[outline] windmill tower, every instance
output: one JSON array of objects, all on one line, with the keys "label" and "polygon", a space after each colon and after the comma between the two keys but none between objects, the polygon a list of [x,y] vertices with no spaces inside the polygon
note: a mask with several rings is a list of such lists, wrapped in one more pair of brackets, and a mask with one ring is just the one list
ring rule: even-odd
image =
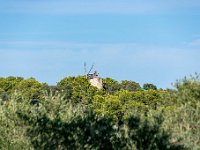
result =
[{"label": "windmill tower", "polygon": [[94,64],[91,66],[89,72],[87,72],[87,66],[85,62],[84,65],[84,66],[86,77],[89,81],[91,85],[98,88],[98,89],[102,89],[103,88],[103,84],[102,79],[97,72],[98,71],[94,71],[94,73],[91,73],[92,69],[93,71],[94,65]]}]

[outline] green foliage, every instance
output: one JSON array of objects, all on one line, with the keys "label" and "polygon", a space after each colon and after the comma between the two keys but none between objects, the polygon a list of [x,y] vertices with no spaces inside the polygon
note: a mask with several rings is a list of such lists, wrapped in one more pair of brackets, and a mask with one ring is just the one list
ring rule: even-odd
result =
[{"label": "green foliage", "polygon": [[29,78],[29,79],[21,81],[15,88],[17,90],[18,90],[23,93],[24,97],[27,99],[41,98],[40,97],[40,96],[42,92],[42,85],[44,84],[40,83],[33,78]]},{"label": "green foliage", "polygon": [[191,148],[192,149],[200,149],[200,121],[199,117],[200,111],[200,102],[197,102],[195,107],[190,103],[183,104],[172,111],[165,113],[165,117],[164,128],[169,131],[171,131],[172,135],[173,141],[175,141],[179,144],[183,144],[186,146]]},{"label": "green foliage", "polygon": [[118,81],[115,80],[110,78],[107,78],[103,79],[103,84],[107,94],[113,94],[118,91],[120,90],[120,83],[119,85]]},{"label": "green foliage", "polygon": [[157,87],[153,84],[151,84],[147,83],[143,85],[143,89],[146,90],[151,90],[149,89],[156,90],[157,90]]},{"label": "green foliage", "polygon": [[91,103],[92,100],[94,95],[97,93],[102,93],[102,91],[90,85],[90,84],[85,76],[79,76],[77,77],[69,77],[65,78],[59,82],[58,82],[57,86],[62,90],[62,93],[66,94],[66,99],[70,100],[71,102],[75,104],[78,103],[84,103],[86,104]]},{"label": "green foliage", "polygon": [[123,108],[126,113],[131,112],[129,111],[135,110],[135,112],[145,112],[147,110],[147,106],[142,102],[138,100],[140,99],[134,99],[136,93],[137,95],[137,92],[121,91],[120,91],[117,93],[115,94],[117,95],[119,99],[121,104],[124,108]]},{"label": "green foliage", "polygon": [[100,90],[95,87],[91,86],[87,79],[83,76],[63,78],[56,86],[50,86],[46,84],[38,82],[34,78],[26,79],[19,77],[14,77],[0,78],[0,149],[16,149],[14,150],[23,149],[27,150],[36,149],[57,149],[61,150],[70,149],[120,149],[124,150],[135,149],[140,150],[147,149],[151,150],[164,149],[162,150],[200,149],[200,120],[199,116],[200,112],[200,82],[198,74],[189,78],[185,78],[176,82],[175,89],[157,90],[156,86],[152,84],[145,84],[142,90],[138,83],[125,80],[120,83],[110,78],[103,79],[104,89]]},{"label": "green foliage", "polygon": [[40,96],[42,95],[42,88],[44,84],[40,83],[33,78],[30,78],[26,80],[23,79],[25,78],[20,77],[16,77],[10,76],[6,78],[0,78],[0,97],[3,99],[9,99],[9,95],[10,95],[16,90],[20,91],[26,99],[41,98]]},{"label": "green foliage", "polygon": [[118,97],[116,96],[110,95],[104,96],[96,95],[94,98],[93,102],[91,106],[91,108],[93,108],[96,113],[102,116],[105,116],[115,118],[113,119],[117,120],[118,115],[123,113],[123,106],[120,101]]},{"label": "green foliage", "polygon": [[26,125],[23,124],[23,123],[18,117],[16,113],[18,109],[24,109],[25,106],[22,104],[17,102],[17,97],[19,97],[21,96],[17,93],[13,93],[10,100],[2,103],[2,101],[0,98],[0,104],[1,102],[0,109],[0,149],[3,150],[13,150],[28,149],[26,150],[33,149],[30,147],[32,147],[28,137],[25,136],[26,130]]},{"label": "green foliage", "polygon": [[119,92],[118,94],[122,102],[123,101],[128,101],[137,102],[142,104],[150,108],[156,109],[159,104],[160,106],[161,100],[162,102],[162,97],[164,93],[163,91],[147,90],[146,91],[142,91],[130,92],[127,91],[123,92]]},{"label": "green foliage", "polygon": [[174,102],[173,107],[175,108],[170,111],[166,111],[165,114],[165,118],[164,128],[172,132],[172,136],[174,140],[181,144],[183,143],[188,147],[195,150],[200,149],[200,120],[199,116],[200,112],[200,94],[199,96],[200,90],[200,82],[198,74],[194,75],[196,76],[192,76],[189,78],[185,78],[179,81],[177,81],[175,85],[177,89],[177,91],[170,91],[170,96],[172,97],[168,97],[168,100]]},{"label": "green foliage", "polygon": [[195,76],[191,76],[190,78],[186,78],[185,76],[185,78],[181,80],[176,82],[175,84],[175,88],[176,87],[178,92],[176,96],[177,96],[177,101],[181,103],[190,102],[194,103],[200,100],[200,79],[198,74],[195,74]]},{"label": "green foliage", "polygon": [[142,120],[139,119],[141,118],[136,118],[132,116],[133,117],[128,118],[128,126],[129,130],[128,133],[130,138],[135,141],[135,143],[137,150],[151,149],[152,150],[161,150],[159,149],[166,150],[181,150],[186,149],[183,145],[179,145],[173,144],[170,142],[170,134],[161,129],[162,123],[163,121],[162,116],[157,116],[153,117],[153,120],[150,120],[146,118]]},{"label": "green foliage", "polygon": [[[143,117],[130,115],[123,124],[122,126],[116,126],[116,121],[114,121],[112,117],[96,115],[96,114],[86,106],[82,105],[78,105],[74,106],[71,104],[66,102],[63,98],[58,95],[52,96],[47,96],[41,105],[37,107],[33,106],[28,106],[27,109],[19,109],[17,113],[20,119],[28,126],[27,131],[27,136],[30,137],[31,142],[34,149],[92,149],[135,149],[133,148],[142,149],[184,149],[184,147],[180,145],[176,145],[170,142],[170,134],[168,134],[163,130],[161,128],[162,121],[157,116],[157,120],[153,119],[148,119]],[[52,107],[54,103],[59,103],[54,107]],[[50,106],[52,108],[53,109],[49,110]],[[52,99],[54,102],[51,103]]]},{"label": "green foliage", "polygon": [[16,77],[10,76],[6,78],[0,78],[0,85],[1,91],[9,92],[15,88],[17,84],[23,80],[23,78],[21,77]]},{"label": "green foliage", "polygon": [[124,80],[120,83],[121,89],[122,90],[134,91],[138,91],[142,89],[141,88],[139,84],[140,83],[133,82],[135,81],[130,81]]}]

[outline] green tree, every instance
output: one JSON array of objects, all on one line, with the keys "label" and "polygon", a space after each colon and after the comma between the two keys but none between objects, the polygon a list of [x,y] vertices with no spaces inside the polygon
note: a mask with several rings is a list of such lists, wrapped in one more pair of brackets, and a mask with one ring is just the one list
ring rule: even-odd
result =
[{"label": "green tree", "polygon": [[99,115],[101,116],[101,115],[113,118],[115,120],[119,119],[118,118],[118,115],[122,114],[124,110],[123,111],[123,106],[120,101],[118,97],[119,96],[107,95],[105,96],[97,95],[94,98],[93,103],[90,105],[93,110]]},{"label": "green tree", "polygon": [[62,90],[65,95],[66,93],[66,99],[71,100],[74,104],[77,103],[83,103],[88,104],[86,103],[91,103],[92,100],[94,95],[97,93],[101,93],[104,91],[99,90],[95,87],[91,86],[91,85],[88,80],[85,76],[79,76],[77,77],[67,77],[63,79],[59,82],[58,81],[57,87],[61,89]]},{"label": "green tree", "polygon": [[104,79],[103,80],[103,85],[105,90],[107,94],[113,94],[118,91],[120,90],[120,84],[118,83],[119,82],[111,78],[106,78]]},{"label": "green tree", "polygon": [[193,102],[191,103],[195,104],[195,102],[199,101],[200,97],[200,78],[198,74],[194,74],[196,75],[190,77],[190,78],[185,77],[184,79],[180,80],[175,83],[175,87],[177,91],[177,95],[175,95],[177,100],[181,103],[184,104],[186,102]]},{"label": "green tree", "polygon": [[137,83],[133,81],[131,81],[123,80],[120,84],[121,89],[124,90],[133,91],[137,91],[141,90],[141,88],[139,84],[140,83]]},{"label": "green tree", "polygon": [[20,97],[22,96],[18,93],[11,93],[9,101],[2,102],[1,98],[0,101],[0,134],[0,149],[3,150],[23,150],[28,149],[26,150],[31,150],[32,148],[29,138],[26,135],[26,131],[27,127],[23,122],[23,121],[18,118],[17,111],[19,110],[23,111],[26,106],[27,108],[27,104],[28,103],[24,104],[26,100],[23,100],[24,103],[22,103],[18,102],[18,97]]},{"label": "green tree", "polygon": [[6,92],[11,92],[14,88],[15,87],[24,79],[21,77],[16,77],[10,76],[6,78],[0,78],[0,88],[4,90]]},{"label": "green tree", "polygon": [[[70,104],[65,103],[64,99],[57,97],[51,98],[51,95],[38,107],[33,106],[29,106],[25,109],[19,109],[17,113],[19,117],[27,126],[26,130],[30,140],[34,149],[64,149],[97,149],[101,150],[106,149],[112,150],[117,149],[148,149],[181,150],[186,149],[181,145],[176,145],[170,141],[170,134],[166,132],[161,128],[163,120],[161,116],[150,118],[142,117],[142,115],[137,117],[132,114],[125,121],[122,126],[118,127],[116,126],[116,122],[111,118],[109,116],[97,115],[91,110],[87,107],[78,105],[74,106]],[[60,107],[54,107],[48,112],[50,101],[54,99],[54,103],[61,103],[64,105],[56,105]],[[63,101],[64,103],[60,102]]]},{"label": "green tree", "polygon": [[15,88],[15,90],[19,91],[19,92],[23,93],[23,95],[25,98],[30,100],[31,99],[41,99],[42,97],[42,86],[44,85],[33,78],[29,78],[29,79],[24,80],[20,82],[19,83]]},{"label": "green tree", "polygon": [[150,89],[154,90],[158,90],[157,89],[156,85],[148,83],[147,83],[143,85],[143,89],[146,90],[150,90]]}]

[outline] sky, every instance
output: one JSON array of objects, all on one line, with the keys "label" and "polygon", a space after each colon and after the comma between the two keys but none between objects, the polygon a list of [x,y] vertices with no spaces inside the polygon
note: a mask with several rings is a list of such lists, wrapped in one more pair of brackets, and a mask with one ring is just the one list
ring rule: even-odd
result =
[{"label": "sky", "polygon": [[98,71],[101,77],[110,77],[119,81],[124,80],[131,80],[141,84],[148,83],[152,83],[156,85],[160,88],[171,88],[173,83],[177,80],[195,73],[200,73],[200,0],[105,0],[7,0],[0,0],[0,77],[15,76],[22,76],[26,78],[33,77],[39,81],[54,85],[65,77],[70,76],[85,75],[83,62],[86,62],[88,70],[94,62],[94,70]]}]

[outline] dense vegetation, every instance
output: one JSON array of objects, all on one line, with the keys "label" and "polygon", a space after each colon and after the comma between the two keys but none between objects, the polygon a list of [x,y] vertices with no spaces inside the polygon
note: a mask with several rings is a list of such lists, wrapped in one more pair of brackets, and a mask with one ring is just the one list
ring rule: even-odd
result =
[{"label": "dense vegetation", "polygon": [[200,81],[197,73],[194,77],[186,78],[176,82],[173,89],[158,89],[155,85],[147,83],[142,86],[135,82],[126,80],[119,82],[110,78],[105,78],[103,81],[105,88],[100,90],[90,85],[88,81],[84,76],[72,77],[67,77],[58,82],[56,86],[50,86],[44,83],[40,83],[33,78],[27,79],[20,77],[14,77],[0,78],[0,149],[4,150],[21,149],[27,150],[32,149],[45,150],[50,149],[54,150],[79,149],[128,149],[149,150],[154,149],[171,150],[200,149]]}]

